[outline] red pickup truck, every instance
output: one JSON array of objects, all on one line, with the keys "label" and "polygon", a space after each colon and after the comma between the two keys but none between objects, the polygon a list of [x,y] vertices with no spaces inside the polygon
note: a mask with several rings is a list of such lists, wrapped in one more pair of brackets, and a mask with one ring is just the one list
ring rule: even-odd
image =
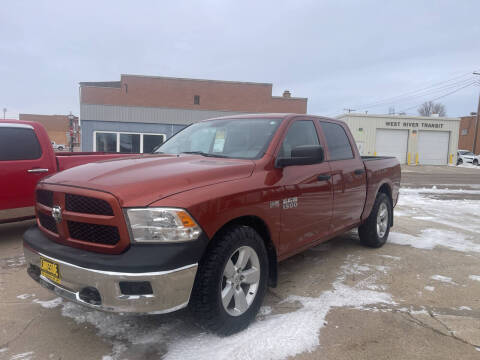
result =
[{"label": "red pickup truck", "polygon": [[0,121],[0,167],[1,171],[0,182],[0,223],[23,220],[34,217],[35,187],[40,179],[60,171],[91,162],[128,156],[124,154],[84,153],[64,153],[55,156],[48,134],[42,124],[34,122],[13,120]]},{"label": "red pickup truck", "polygon": [[229,117],[206,120],[187,127],[162,145],[155,155],[93,164],[67,170],[40,182],[37,188],[37,225],[24,233],[24,250],[30,277],[66,299],[101,310],[128,313],[167,313],[189,306],[200,324],[217,333],[230,334],[245,328],[254,318],[261,305],[268,285],[275,286],[277,281],[277,263],[303,250],[358,227],[361,244],[378,248],[386,242],[393,219],[393,210],[398,198],[401,174],[398,161],[392,157],[361,157],[345,122],[322,117],[290,114],[266,114]]}]

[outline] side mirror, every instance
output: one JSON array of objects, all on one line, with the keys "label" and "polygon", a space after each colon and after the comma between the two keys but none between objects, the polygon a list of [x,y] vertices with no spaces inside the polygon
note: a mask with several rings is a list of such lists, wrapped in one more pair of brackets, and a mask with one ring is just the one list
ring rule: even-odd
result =
[{"label": "side mirror", "polygon": [[304,145],[293,148],[291,152],[291,158],[277,158],[276,163],[276,167],[283,167],[297,165],[309,165],[324,162],[324,151],[322,146],[318,145]]}]

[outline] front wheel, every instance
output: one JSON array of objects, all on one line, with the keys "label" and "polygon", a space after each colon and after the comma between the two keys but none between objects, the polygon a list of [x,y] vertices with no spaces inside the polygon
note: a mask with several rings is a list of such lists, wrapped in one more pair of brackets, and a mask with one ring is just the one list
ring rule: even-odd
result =
[{"label": "front wheel", "polygon": [[477,165],[479,165],[479,161],[476,159],[473,160],[473,165],[479,166]]},{"label": "front wheel", "polygon": [[463,163],[463,159],[459,158],[457,161],[457,166],[460,165],[464,164]]},{"label": "front wheel", "polygon": [[392,212],[392,205],[388,196],[383,193],[379,193],[375,201],[374,205],[370,214],[366,221],[359,227],[358,231],[361,243],[366,246],[376,248],[383,246],[387,240],[390,231]]},{"label": "front wheel", "polygon": [[262,303],[267,289],[268,273],[268,258],[263,240],[254,229],[246,226],[236,226],[228,229],[217,239],[200,263],[190,302],[190,308],[198,324],[202,327],[222,335],[229,335],[246,328],[255,317]]}]

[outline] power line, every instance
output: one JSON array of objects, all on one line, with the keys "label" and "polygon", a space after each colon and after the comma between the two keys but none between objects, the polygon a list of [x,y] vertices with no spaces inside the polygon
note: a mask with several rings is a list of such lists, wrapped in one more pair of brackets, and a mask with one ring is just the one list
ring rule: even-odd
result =
[{"label": "power line", "polygon": [[393,100],[381,102],[373,103],[371,105],[360,107],[358,108],[372,108],[381,106],[390,105],[408,102],[418,100],[416,99],[422,98],[451,89],[461,86],[465,85],[473,81],[473,79],[465,79],[452,83],[446,84],[432,88],[427,90],[423,90],[422,92],[417,92],[414,96],[414,94],[406,96],[398,96]]},{"label": "power line", "polygon": [[[434,101],[443,98],[459,91],[470,86],[475,84],[475,81],[472,81],[472,82],[468,84],[454,90],[450,92],[435,98],[428,100],[429,101]],[[412,106],[408,108],[403,109],[401,112],[405,112],[412,109],[420,106],[422,104],[417,104],[419,105]]]}]

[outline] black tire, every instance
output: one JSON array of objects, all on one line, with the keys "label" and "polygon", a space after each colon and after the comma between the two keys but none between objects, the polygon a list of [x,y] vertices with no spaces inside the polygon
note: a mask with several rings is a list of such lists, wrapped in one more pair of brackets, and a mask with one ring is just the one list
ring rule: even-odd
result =
[{"label": "black tire", "polygon": [[[384,245],[388,238],[391,222],[390,220],[392,216],[392,205],[390,200],[388,196],[384,193],[379,193],[377,196],[371,212],[367,219],[358,229],[360,241],[363,245],[374,248],[378,248]],[[387,211],[387,224],[386,229],[383,236],[379,236],[379,232],[377,229],[377,217],[379,216],[379,212],[382,207],[382,204],[385,204]]]},{"label": "black tire", "polygon": [[463,164],[463,160],[461,158],[457,160],[457,166]]},{"label": "black tire", "polygon": [[473,160],[473,165],[479,166],[477,165],[479,165],[479,161],[476,159]]},{"label": "black tire", "polygon": [[[258,234],[255,230],[247,226],[240,226],[236,225],[228,228],[219,235],[200,262],[190,300],[189,307],[197,324],[201,327],[221,335],[229,335],[245,329],[254,319],[263,301],[267,289],[268,277],[268,258],[263,239]],[[247,310],[240,315],[234,316],[228,313],[222,302],[222,288],[225,284],[224,271],[228,262],[241,247],[248,247],[254,250],[258,258],[260,269],[260,277],[255,295]]]},{"label": "black tire", "polygon": [[63,151],[65,149],[61,146],[60,145],[57,149],[60,151]]}]

